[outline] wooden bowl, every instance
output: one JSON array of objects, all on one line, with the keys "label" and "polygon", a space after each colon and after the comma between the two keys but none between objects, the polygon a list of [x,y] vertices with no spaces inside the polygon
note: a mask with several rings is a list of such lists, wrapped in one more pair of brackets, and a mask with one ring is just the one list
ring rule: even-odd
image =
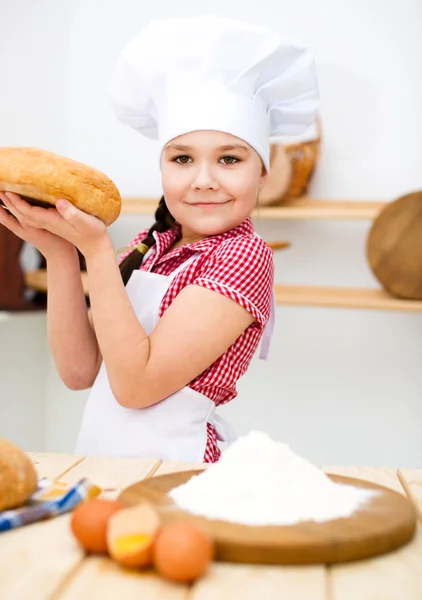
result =
[{"label": "wooden bowl", "polygon": [[317,124],[317,138],[312,140],[289,144],[272,144],[270,151],[270,172],[258,198],[258,205],[262,206],[279,205],[305,194],[314,173],[321,150],[321,127],[318,119]]}]

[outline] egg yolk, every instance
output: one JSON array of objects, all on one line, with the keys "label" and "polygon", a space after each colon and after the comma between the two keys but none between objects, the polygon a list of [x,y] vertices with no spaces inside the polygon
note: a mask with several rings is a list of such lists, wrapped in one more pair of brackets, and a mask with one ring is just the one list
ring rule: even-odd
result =
[{"label": "egg yolk", "polygon": [[116,553],[121,554],[131,553],[137,551],[141,547],[150,543],[151,539],[151,536],[147,534],[133,534],[129,535],[120,536],[114,540],[113,544],[113,548]]}]

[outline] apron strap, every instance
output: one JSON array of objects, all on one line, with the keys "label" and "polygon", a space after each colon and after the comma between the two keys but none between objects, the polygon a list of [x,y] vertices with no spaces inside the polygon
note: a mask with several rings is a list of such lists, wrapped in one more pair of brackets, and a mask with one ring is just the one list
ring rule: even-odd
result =
[{"label": "apron strap", "polygon": [[274,331],[275,323],[275,315],[276,305],[275,296],[275,292],[273,289],[271,303],[270,316],[265,326],[261,344],[261,348],[259,358],[263,360],[267,360],[269,355],[269,349],[272,336]]},{"label": "apron strap", "polygon": [[[196,252],[191,256],[174,270],[171,274],[167,276],[170,280],[172,280],[191,263],[201,255],[201,252]],[[153,245],[147,252],[144,257],[144,261],[156,252],[156,245]],[[153,232],[153,236],[157,244],[157,239],[156,232]]]},{"label": "apron strap", "polygon": [[168,277],[172,280],[191,263],[198,258],[201,254],[200,252],[196,252],[191,256],[172,272]]},{"label": "apron strap", "polygon": [[209,421],[211,425],[215,428],[218,440],[221,441],[226,442],[230,445],[232,443],[237,440],[238,436],[232,426],[223,418],[215,412],[214,412]]}]

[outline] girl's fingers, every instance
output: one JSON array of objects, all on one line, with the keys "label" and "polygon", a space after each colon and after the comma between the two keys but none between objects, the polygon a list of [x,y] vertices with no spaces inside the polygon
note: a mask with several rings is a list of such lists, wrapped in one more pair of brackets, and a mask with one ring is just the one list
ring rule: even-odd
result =
[{"label": "girl's fingers", "polygon": [[[22,216],[20,212],[16,207],[14,202],[9,193],[1,193],[2,200],[9,211],[14,217],[20,221]],[[14,194],[12,194],[12,196],[17,196]]]},{"label": "girl's fingers", "polygon": [[64,206],[59,210],[54,207],[50,208],[44,208],[30,205],[17,194],[6,192],[3,199],[6,206],[19,222],[23,229],[27,231],[31,228],[41,230],[45,230],[71,242],[75,234],[81,234],[91,224],[91,228],[88,228],[88,236],[90,233],[93,225],[88,219],[96,219],[84,214],[67,201],[64,201]]},{"label": "girl's fingers", "polygon": [[37,225],[33,223],[31,218],[26,215],[28,206],[27,202],[21,199],[19,195],[11,192],[6,192],[3,194],[2,192],[2,199],[5,205],[8,209],[11,214],[16,218],[23,227],[25,229],[26,226],[33,227],[37,227]]},{"label": "girl's fingers", "polygon": [[[0,200],[4,203],[5,196],[5,192],[0,191]],[[6,199],[7,201],[7,196]]]},{"label": "girl's fingers", "polygon": [[17,194],[10,192],[6,192],[6,196],[9,202],[14,208],[17,213],[23,217],[29,218],[31,206]]},{"label": "girl's fingers", "polygon": [[6,226],[18,236],[22,238],[25,234],[24,232],[31,228],[41,229],[42,227],[25,214],[23,213],[27,213],[27,207],[32,208],[23,200],[18,195],[10,192],[5,193],[1,193],[1,197],[9,212],[9,216],[13,216],[15,223],[9,220]]},{"label": "girl's fingers", "polygon": [[21,199],[19,195],[8,192],[6,194],[10,206],[13,207],[14,213],[23,226],[33,227],[39,229],[47,229],[47,223],[49,223],[51,219],[57,218],[57,212],[53,209],[47,209],[30,205],[29,203]]},{"label": "girl's fingers", "polygon": [[23,200],[19,194],[12,192],[8,191],[4,193],[12,203],[16,205],[17,204],[27,204],[27,202]]},{"label": "girl's fingers", "polygon": [[24,230],[17,219],[10,213],[4,207],[0,206],[0,224],[3,225],[13,233],[19,237],[23,239]]}]

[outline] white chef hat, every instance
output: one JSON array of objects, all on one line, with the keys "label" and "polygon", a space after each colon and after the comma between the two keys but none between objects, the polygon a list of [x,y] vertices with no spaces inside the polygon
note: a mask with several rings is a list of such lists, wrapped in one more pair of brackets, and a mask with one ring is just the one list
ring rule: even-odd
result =
[{"label": "white chef hat", "polygon": [[159,140],[161,152],[169,141],[182,134],[200,130],[216,130],[231,134],[245,141],[255,149],[269,172],[270,135],[300,135],[314,122],[318,106],[318,90],[313,55],[306,49],[284,42],[278,33],[269,29],[215,16],[205,15],[191,18],[170,18],[152,22],[123,49],[115,67],[110,86],[112,104],[119,120],[150,138]]}]

